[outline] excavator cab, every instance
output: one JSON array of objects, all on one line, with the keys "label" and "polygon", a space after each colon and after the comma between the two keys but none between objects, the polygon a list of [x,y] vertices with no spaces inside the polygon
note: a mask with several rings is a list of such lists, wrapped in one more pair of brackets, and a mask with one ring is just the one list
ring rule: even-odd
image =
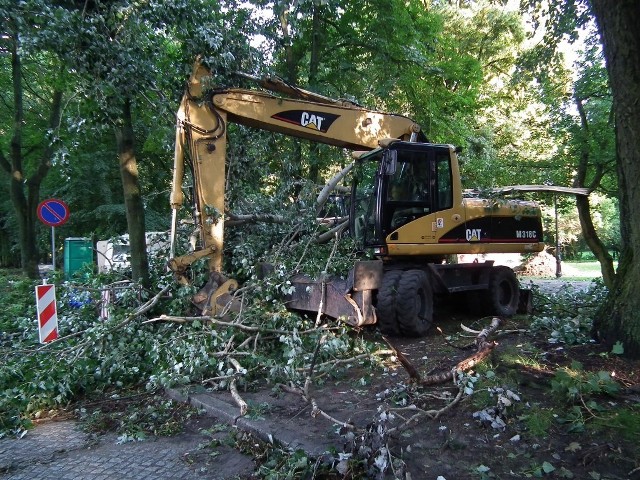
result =
[{"label": "excavator cab", "polygon": [[386,251],[386,238],[394,238],[394,232],[404,225],[431,213],[453,207],[453,198],[450,147],[445,145],[395,141],[386,146],[360,156],[357,162],[352,190],[351,230],[355,235],[358,244],[367,249],[372,248],[375,254],[385,255]]}]

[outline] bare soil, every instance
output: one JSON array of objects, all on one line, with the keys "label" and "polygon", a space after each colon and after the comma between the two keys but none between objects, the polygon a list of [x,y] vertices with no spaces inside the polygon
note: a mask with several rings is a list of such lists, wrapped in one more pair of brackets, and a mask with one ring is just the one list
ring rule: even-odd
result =
[{"label": "bare soil", "polygon": [[[308,401],[293,393],[276,392],[272,385],[245,394],[251,405],[264,405],[263,414],[284,423],[296,424],[301,436],[320,438],[335,447],[336,452],[357,452],[369,461],[369,471],[352,469],[330,478],[360,478],[364,475],[375,477],[374,461],[387,462],[386,478],[404,478],[442,480],[534,478],[615,479],[640,479],[640,362],[626,360],[596,345],[568,346],[548,343],[544,336],[536,337],[525,331],[529,317],[524,316],[509,321],[492,337],[498,342],[490,356],[470,373],[481,373],[471,395],[466,395],[450,409],[444,408],[459,391],[452,382],[430,386],[417,385],[394,355],[387,355],[385,364],[374,370],[368,365],[353,366],[313,385],[309,392],[322,412],[358,428],[355,436],[341,435],[335,424],[313,411]],[[421,339],[394,338],[389,340],[423,376],[447,371],[474,352],[474,334],[463,332],[461,324],[478,331],[489,324],[490,319],[442,310],[428,335]],[[571,375],[610,374],[620,388],[615,393],[577,394],[572,400],[556,384],[556,372],[564,366]],[[442,411],[436,418],[424,414],[415,422],[389,433],[420,410]],[[372,329],[362,333],[385,350],[390,346]],[[389,447],[389,456],[379,455],[385,445]]]}]

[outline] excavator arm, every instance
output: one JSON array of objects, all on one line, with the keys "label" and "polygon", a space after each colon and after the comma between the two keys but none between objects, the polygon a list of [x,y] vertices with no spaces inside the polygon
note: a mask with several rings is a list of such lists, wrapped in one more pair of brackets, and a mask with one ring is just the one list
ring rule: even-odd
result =
[{"label": "excavator arm", "polygon": [[[222,275],[224,229],[225,193],[228,181],[225,169],[228,122],[234,123],[352,150],[371,150],[377,147],[380,139],[393,138],[415,141],[421,128],[409,117],[370,110],[346,101],[335,100],[278,82],[263,80],[261,86],[297,97],[283,98],[263,91],[232,88],[218,90],[204,88],[211,77],[210,71],[198,61],[195,65],[179,107],[177,118],[173,179],[170,201],[172,209],[171,258],[168,265],[181,283],[188,283],[185,270],[196,261],[205,257],[209,261],[210,281],[194,300],[205,313],[215,312],[215,298],[230,294],[238,284]],[[174,252],[177,212],[184,202],[182,187],[187,161],[192,168],[196,230],[202,240],[200,248],[186,255],[175,257]]]}]

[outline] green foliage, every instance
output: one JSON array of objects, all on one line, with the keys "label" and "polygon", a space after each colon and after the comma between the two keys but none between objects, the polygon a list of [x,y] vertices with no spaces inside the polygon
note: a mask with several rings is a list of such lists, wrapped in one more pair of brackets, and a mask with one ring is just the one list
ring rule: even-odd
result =
[{"label": "green foliage", "polygon": [[198,414],[197,410],[184,404],[168,400],[161,395],[145,392],[125,392],[123,394],[106,392],[94,402],[90,401],[85,401],[81,403],[76,412],[84,430],[90,432],[100,434],[107,432],[113,432],[118,434],[118,443],[125,443],[129,441],[140,441],[145,439],[149,436],[167,436],[174,435],[182,431],[187,420]]},{"label": "green foliage", "polygon": [[585,291],[577,290],[569,286],[564,287],[551,295],[542,295],[536,294],[536,313],[531,321],[530,328],[532,332],[546,331],[549,335],[548,342],[553,343],[563,343],[568,345],[590,343],[592,340],[591,331],[596,310],[605,298],[607,291],[600,281],[594,281],[589,289]]},{"label": "green foliage", "polygon": [[640,435],[640,408],[636,405],[622,408],[608,412],[599,413],[597,417],[593,419],[594,428],[598,431],[606,432],[615,435],[619,435],[630,441],[635,441]]},{"label": "green foliage", "polygon": [[333,478],[334,475],[330,466],[311,457],[302,449],[292,450],[273,443],[266,443],[245,432],[235,431],[232,434],[235,447],[246,454],[252,456],[259,464],[257,471],[259,478],[267,480],[285,480],[301,478]]},{"label": "green foliage", "polygon": [[619,384],[612,378],[610,373],[602,371],[594,373],[588,373],[584,372],[583,367],[579,362],[572,362],[571,368],[566,368],[558,369],[555,373],[554,378],[551,382],[552,391],[560,398],[567,402],[572,403],[589,396],[602,395],[610,395],[619,391]]},{"label": "green foliage", "polygon": [[519,418],[523,423],[527,431],[533,436],[539,438],[543,438],[548,436],[555,419],[555,413],[554,409],[548,408],[543,408],[539,406],[532,406],[532,408],[524,412]]},{"label": "green foliage", "polygon": [[[149,230],[166,230],[168,226],[167,180],[170,175],[173,150],[175,103],[180,96],[191,64],[197,53],[208,56],[211,65],[232,71],[242,69],[239,64],[258,59],[245,40],[254,32],[247,8],[197,0],[163,1],[150,3],[98,2],[88,8],[71,3],[32,0],[24,2],[3,2],[0,9],[6,24],[5,47],[9,52],[13,41],[20,56],[25,82],[21,109],[25,116],[20,134],[23,176],[26,185],[35,185],[44,169],[34,172],[38,163],[51,148],[51,175],[45,179],[30,208],[28,222],[36,222],[35,207],[40,199],[53,196],[65,199],[72,212],[70,221],[56,232],[59,245],[65,237],[76,236],[105,238],[126,231],[122,189],[115,148],[113,127],[120,124],[123,101],[128,98],[133,102],[137,157]],[[9,140],[18,99],[11,98],[12,85],[10,56],[5,55],[0,62],[0,84],[6,94],[2,103],[3,117],[0,165],[9,175]],[[64,115],[54,131],[46,124],[53,89],[63,90]],[[2,255],[12,243],[18,243],[18,227],[4,229],[17,211],[0,212],[2,234],[0,240]],[[37,229],[39,251],[49,252],[50,231]]]},{"label": "green foliage", "polygon": [[0,330],[5,335],[12,335],[21,334],[27,325],[24,318],[27,315],[35,314],[35,304],[25,308],[25,298],[35,297],[35,284],[32,280],[27,280],[17,272],[2,270],[2,281],[0,284],[0,293],[4,306],[4,311],[2,316],[0,316]]},{"label": "green foliage", "polygon": [[[3,432],[17,432],[28,426],[30,417],[47,415],[49,410],[59,408],[92,392],[118,392],[123,389],[143,387],[152,392],[159,388],[203,382],[211,388],[226,389],[232,379],[246,387],[267,377],[270,382],[300,382],[311,360],[319,364],[344,356],[367,352],[370,348],[365,342],[350,340],[346,327],[335,327],[331,329],[313,329],[315,319],[302,318],[286,310],[280,299],[290,288],[288,267],[296,262],[280,253],[282,260],[272,274],[260,281],[246,260],[239,263],[246,268],[245,303],[242,312],[242,324],[282,333],[264,337],[258,345],[250,332],[228,328],[218,328],[203,321],[178,324],[146,322],[156,311],[168,315],[185,315],[195,288],[178,286],[164,270],[166,255],[160,254],[152,258],[153,283],[158,290],[169,284],[169,295],[156,298],[157,305],[142,308],[155,295],[130,282],[122,282],[122,272],[95,275],[89,274],[72,282],[62,282],[59,276],[51,278],[57,283],[59,341],[38,347],[34,302],[33,283],[22,279],[10,279],[0,293],[0,301],[11,305],[12,317],[0,320],[0,354],[3,360],[0,365],[0,406]],[[306,236],[290,252],[308,252],[300,260],[326,271],[328,249],[310,248]],[[109,308],[110,318],[98,319],[101,291],[110,289],[113,301]],[[239,373],[221,350],[240,348],[238,355],[243,367]],[[244,243],[250,246],[251,236]]]},{"label": "green foliage", "polygon": [[615,354],[616,355],[622,355],[624,352],[624,347],[621,341],[617,341],[612,347],[612,349],[611,353]]}]

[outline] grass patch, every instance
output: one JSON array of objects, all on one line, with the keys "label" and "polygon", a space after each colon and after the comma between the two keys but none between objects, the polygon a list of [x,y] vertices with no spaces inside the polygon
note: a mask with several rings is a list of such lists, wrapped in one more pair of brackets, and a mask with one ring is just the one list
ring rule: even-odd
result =
[{"label": "grass patch", "polygon": [[606,431],[615,435],[619,435],[629,441],[636,441],[640,436],[640,407],[634,406],[632,407],[619,409],[608,412],[594,419],[594,428],[598,431]]},{"label": "grass patch", "polygon": [[151,392],[133,392],[123,396],[115,393],[105,398],[100,395],[96,401],[86,400],[82,402],[75,411],[85,431],[95,433],[115,432],[119,435],[118,442],[139,441],[151,436],[171,436],[182,432],[186,421],[200,413],[193,407],[167,399],[162,395]]},{"label": "grass patch", "polygon": [[[600,263],[597,261],[562,261],[562,267],[563,277],[561,278],[568,279],[574,278],[577,280],[581,280],[599,278],[602,276]],[[614,262],[614,268],[617,268],[617,262]]]},{"label": "grass patch", "polygon": [[525,426],[527,432],[535,438],[545,438],[550,434],[550,430],[554,422],[555,416],[554,410],[551,408],[542,408],[538,406],[533,406],[526,413],[519,417]]}]

